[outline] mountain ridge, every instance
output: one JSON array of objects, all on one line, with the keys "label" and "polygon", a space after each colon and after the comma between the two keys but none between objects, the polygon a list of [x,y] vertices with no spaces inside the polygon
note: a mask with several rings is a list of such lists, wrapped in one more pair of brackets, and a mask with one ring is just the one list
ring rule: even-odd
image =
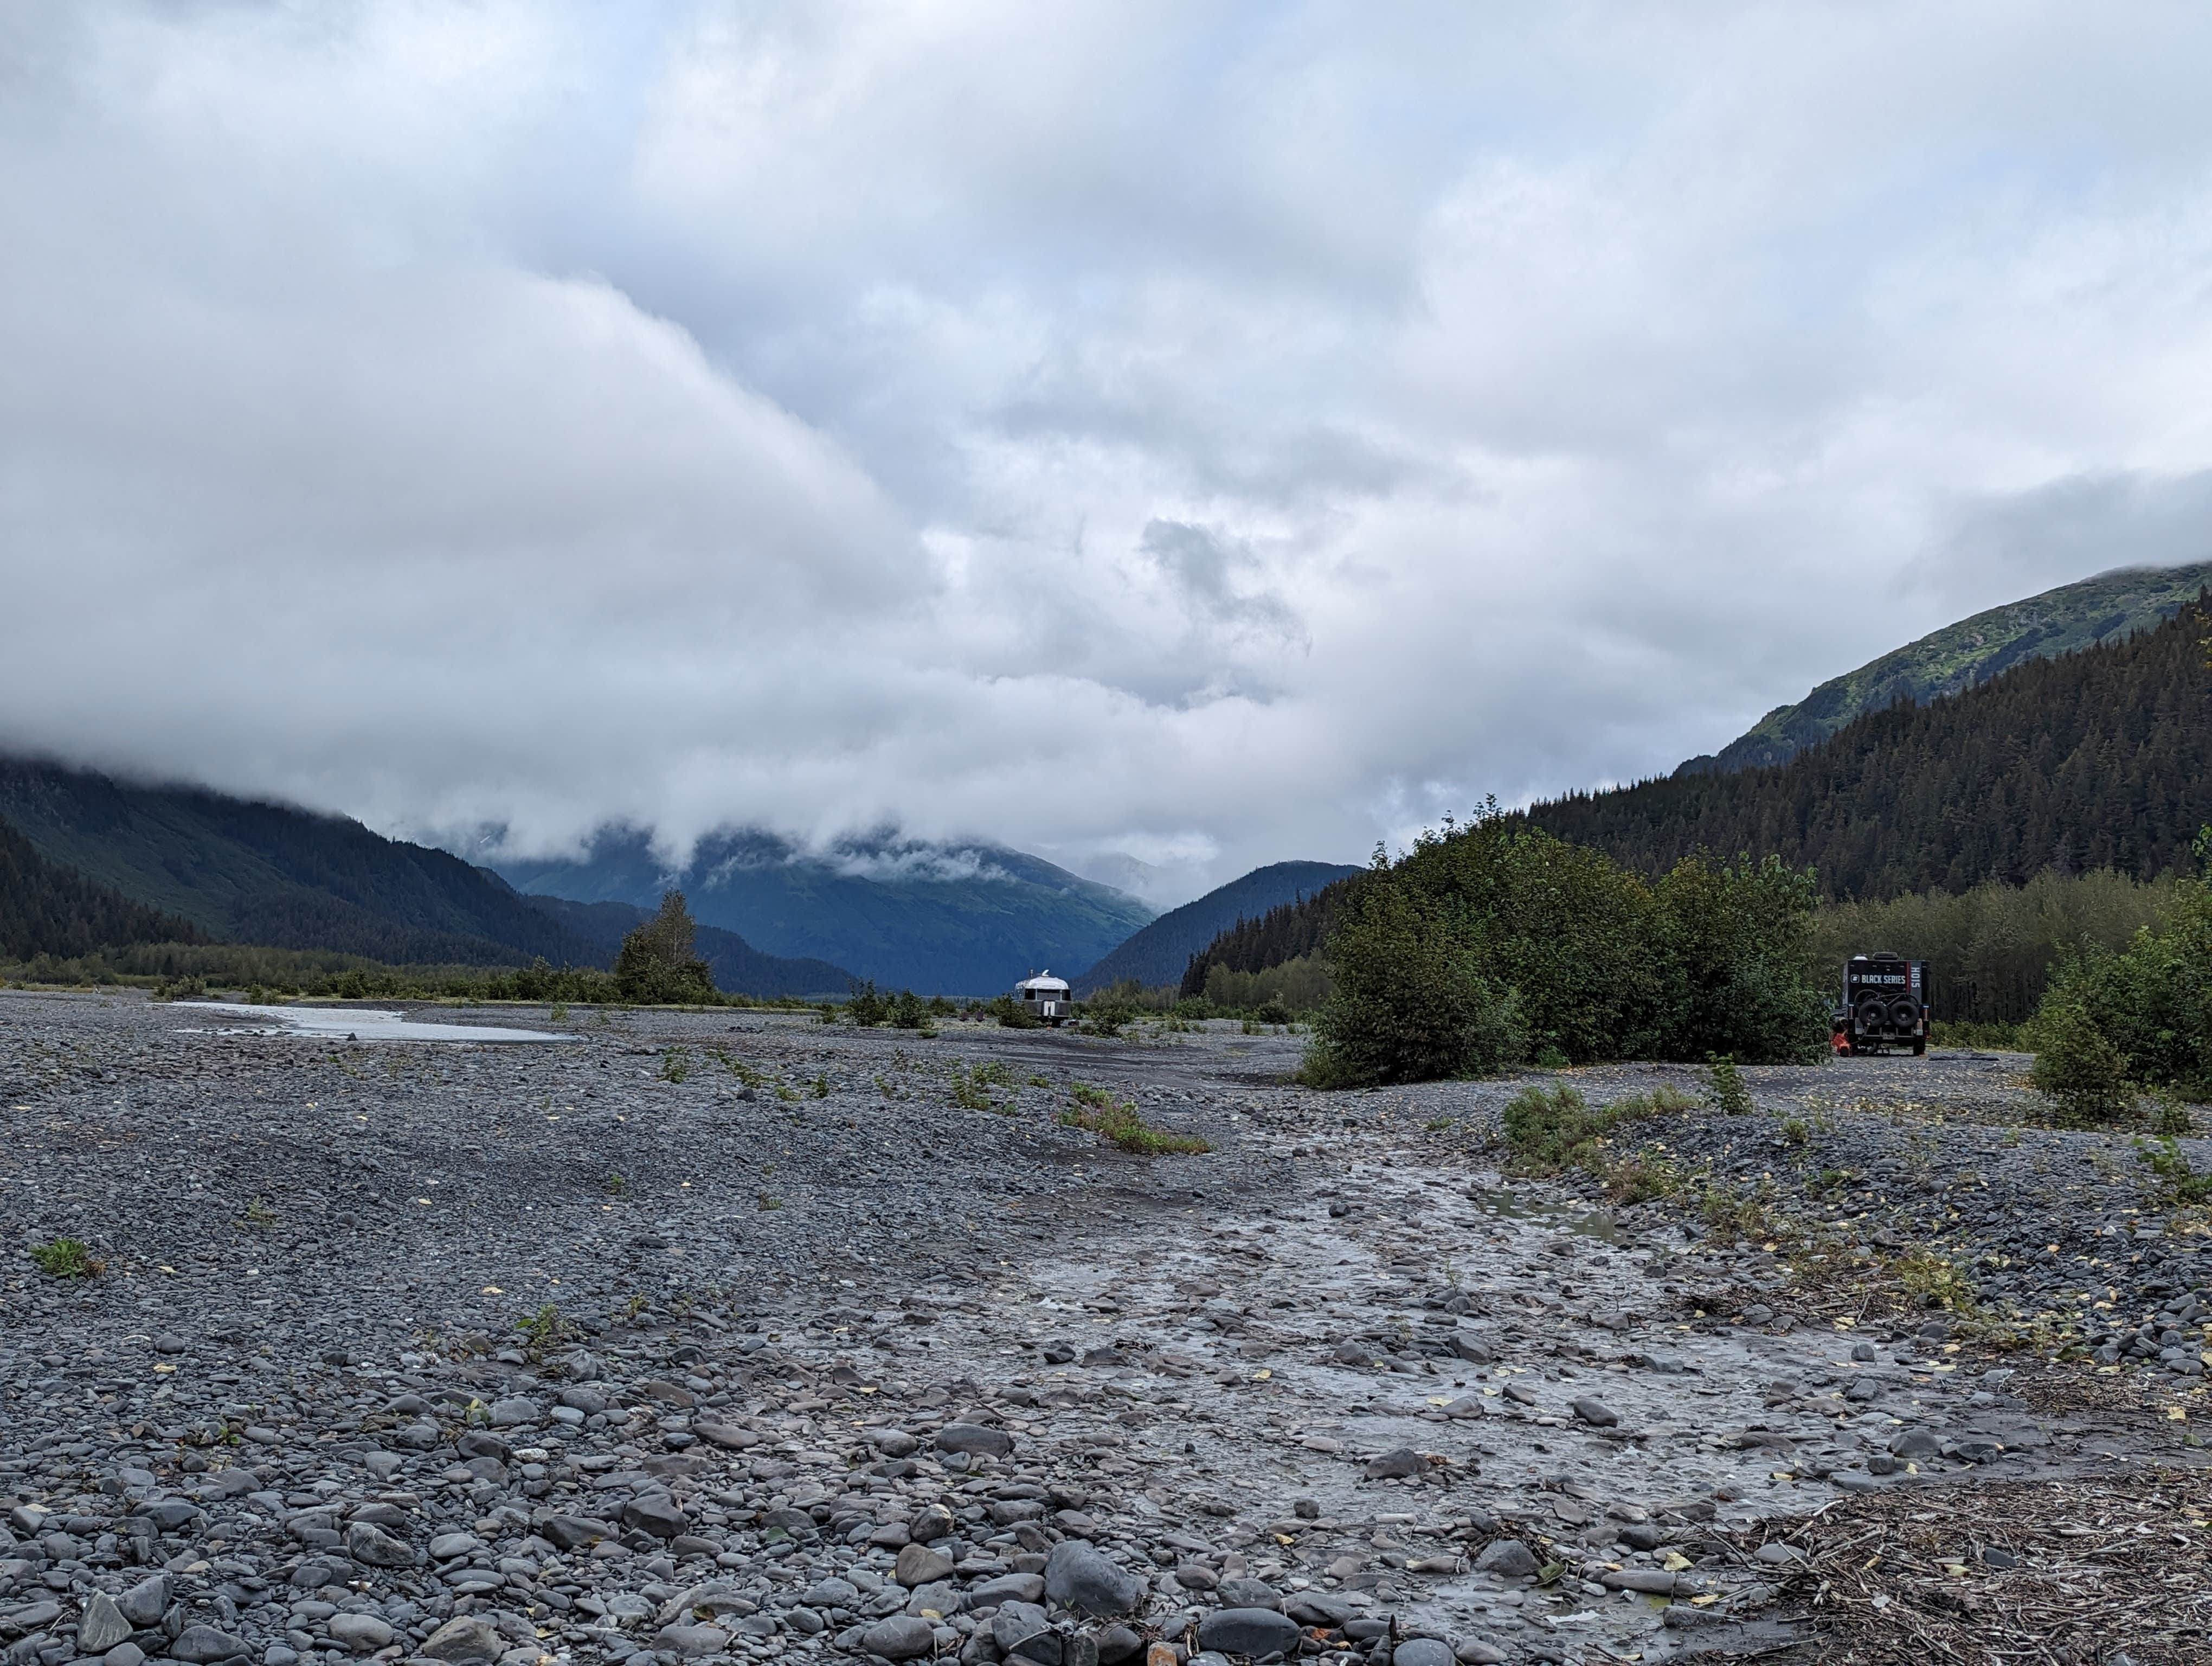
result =
[{"label": "mountain ridge", "polygon": [[0,812],[46,861],[190,923],[219,940],[272,947],[338,950],[392,964],[506,964],[542,957],[556,964],[588,961],[589,947],[519,895],[505,880],[444,850],[386,838],[350,818],[184,784],[146,785],[48,759],[0,756]]},{"label": "mountain ridge", "polygon": [[702,838],[681,867],[672,867],[653,852],[648,835],[635,827],[610,825],[596,834],[581,859],[493,859],[493,868],[520,891],[588,903],[613,901],[648,907],[664,888],[682,889],[697,921],[737,933],[765,954],[827,962],[890,988],[911,988],[922,994],[990,994],[1048,965],[1068,976],[1083,971],[1154,916],[1141,901],[1031,855],[979,841],[930,842],[884,832],[842,839],[818,852],[760,830],[724,829]]},{"label": "mountain ridge", "polygon": [[1905,699],[1918,706],[1961,691],[2020,664],[2125,636],[2162,623],[2212,585],[2212,560],[2170,567],[2125,566],[1975,614],[1922,636],[1816,687],[1798,702],[1775,708],[1719,752],[1686,759],[1672,773],[1677,777],[1780,764],[1864,714]]},{"label": "mountain ridge", "polygon": [[1333,881],[1362,871],[1354,866],[1308,860],[1289,860],[1258,867],[1203,896],[1162,915],[1139,929],[1075,981],[1079,996],[1129,978],[1148,988],[1180,983],[1192,958],[1243,920],[1261,918],[1274,908],[1316,892]]}]

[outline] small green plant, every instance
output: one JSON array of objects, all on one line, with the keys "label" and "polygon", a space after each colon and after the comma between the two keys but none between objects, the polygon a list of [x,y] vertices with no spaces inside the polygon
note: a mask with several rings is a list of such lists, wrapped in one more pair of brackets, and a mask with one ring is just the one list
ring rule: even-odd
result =
[{"label": "small green plant", "polygon": [[691,1055],[686,1048],[672,1046],[663,1053],[659,1073],[663,1079],[677,1084],[685,1081],[692,1073]]},{"label": "small green plant", "polygon": [[517,1329],[524,1335],[525,1351],[532,1360],[542,1362],[551,1351],[576,1335],[575,1329],[552,1302],[543,1304],[536,1313],[517,1322]]},{"label": "small green plant", "polygon": [[1029,1086],[1049,1090],[1053,1085],[1050,1079],[1042,1074],[1033,1073],[1028,1079]]},{"label": "small green plant", "polygon": [[818,1099],[827,1098],[830,1092],[830,1085],[825,1073],[818,1073],[811,1084],[813,1097]]},{"label": "small green plant", "polygon": [[1971,1281],[1954,1262],[1924,1247],[1915,1250],[1893,1262],[1894,1270],[1905,1288],[1913,1294],[1958,1314],[1971,1316],[1979,1313],[1978,1297]]},{"label": "small green plant", "polygon": [[1678,1165],[1648,1147],[1606,1165],[1601,1180],[1607,1195],[1613,1202],[1626,1206],[1677,1196],[1684,1184]]},{"label": "small green plant", "polygon": [[89,1279],[105,1271],[105,1262],[94,1256],[84,1242],[71,1237],[58,1237],[32,1248],[30,1256],[41,1271],[56,1279]]},{"label": "small green plant", "polygon": [[775,1195],[763,1191],[757,1194],[757,1207],[760,1211],[772,1211],[781,1209],[783,1206],[782,1199]]},{"label": "small green plant", "polygon": [[275,1210],[263,1197],[256,1196],[248,1205],[240,1223],[243,1225],[265,1231],[274,1227],[277,1224],[278,1217]]},{"label": "small green plant", "polygon": [[549,1020],[556,1025],[568,1022],[570,1009],[568,1002],[557,1000],[552,1003],[549,1010]]},{"label": "small green plant", "polygon": [[629,1189],[629,1181],[618,1171],[610,1171],[603,1183],[604,1190],[609,1196],[620,1197],[625,1195]]},{"label": "small green plant", "polygon": [[1748,1116],[1756,1109],[1747,1086],[1732,1055],[1713,1054],[1708,1055],[1705,1085],[1707,1102],[1722,1115]]},{"label": "small green plant", "polygon": [[1133,1104],[1119,1101],[1104,1090],[1076,1082],[1070,1088],[1077,1104],[1059,1116],[1062,1125],[1085,1128],[1100,1134],[1121,1149],[1138,1155],[1211,1152],[1213,1146],[1200,1136],[1162,1129],[1145,1122]]},{"label": "small green plant", "polygon": [[1806,1122],[1802,1118],[1791,1116],[1783,1119],[1780,1129],[1784,1142],[1792,1146],[1802,1148],[1809,1142],[1810,1130]]},{"label": "small green plant", "polygon": [[1008,994],[1001,994],[988,1003],[984,1010],[1002,1027],[1015,1029],[1032,1029],[1043,1027],[1043,1021],[1027,1012],[1023,1004]]},{"label": "small green plant", "polygon": [[1571,1061],[1554,1043],[1547,1043],[1536,1051],[1530,1061],[1535,1068],[1549,1071],[1565,1070],[1570,1067]]},{"label": "small green plant", "polygon": [[2178,1207],[2212,1203],[2212,1175],[2197,1176],[2174,1136],[2166,1135],[2152,1143],[2138,1140],[2135,1142],[2137,1159],[2167,1183],[2170,1201]]}]

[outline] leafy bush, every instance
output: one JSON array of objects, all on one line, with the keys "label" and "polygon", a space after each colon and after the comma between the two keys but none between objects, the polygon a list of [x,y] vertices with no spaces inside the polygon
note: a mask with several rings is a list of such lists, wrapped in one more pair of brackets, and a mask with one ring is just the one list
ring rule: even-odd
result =
[{"label": "leafy bush", "polygon": [[2062,964],[2028,1029],[2037,1053],[2033,1079],[2072,1120],[2094,1126],[2128,1116],[2140,1089],[2166,1090],[2197,1097],[2212,1097],[2212,829],[2206,829],[2196,842],[2201,873],[2174,885],[2171,902],[2154,922],[2138,930],[2124,952],[2089,950]]},{"label": "leafy bush", "polygon": [[1452,912],[1410,885],[1373,883],[1351,891],[1341,906],[1330,952],[1336,982],[1333,995],[1314,1018],[1314,1038],[1300,1077],[1310,1085],[1324,1087],[1362,1085],[1492,1073],[1521,1061],[1528,1040],[1516,994],[1483,973],[1480,943]]},{"label": "leafy bush", "polygon": [[2055,1102],[2063,1124],[2077,1128],[2105,1127],[2124,1119],[2132,1110],[2136,1094],[2128,1057],[2114,1046],[2085,1002],[2073,989],[2061,985],[2048,996],[2029,1030],[2036,1054],[2029,1077],[2034,1086]]},{"label": "leafy bush", "polygon": [[1023,1004],[1006,994],[1001,994],[988,1003],[985,1010],[1003,1027],[1016,1029],[1043,1028],[1043,1021],[1027,1012]]},{"label": "leafy bush", "polygon": [[1602,855],[1509,820],[1492,807],[1471,826],[1425,834],[1395,864],[1378,849],[1374,867],[1338,900],[1327,952],[1334,987],[1317,1016],[1304,1079],[1315,1086],[1360,1085],[1487,1073],[1536,1056],[1555,1065],[1635,1056],[1689,1060],[1721,1051],[1758,1061],[1813,1061],[1826,1050],[1827,998],[1812,982],[1808,933],[1814,900],[1811,875],[1743,859],[1730,866],[1690,857],[1651,885]]},{"label": "leafy bush", "polygon": [[1134,1006],[1122,1000],[1106,997],[1095,997],[1084,1004],[1084,1033],[1104,1037],[1118,1037],[1125,1025],[1134,1020],[1138,1014]]},{"label": "leafy bush", "polygon": [[878,992],[872,979],[854,980],[851,984],[844,1009],[846,1018],[857,1027],[874,1027],[883,1025],[890,1016],[890,1002]]}]

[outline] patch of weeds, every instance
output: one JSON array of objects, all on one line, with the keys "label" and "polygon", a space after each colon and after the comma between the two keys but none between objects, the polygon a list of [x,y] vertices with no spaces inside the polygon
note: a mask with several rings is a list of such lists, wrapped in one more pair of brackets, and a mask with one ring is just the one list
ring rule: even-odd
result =
[{"label": "patch of weeds", "polygon": [[1133,1104],[1118,1100],[1104,1090],[1074,1082],[1070,1090],[1077,1103],[1057,1119],[1064,1125],[1085,1128],[1099,1134],[1121,1149],[1135,1154],[1203,1153],[1214,1149],[1202,1136],[1161,1129],[1144,1122]]},{"label": "patch of weeds", "polygon": [[1680,1195],[1685,1183],[1678,1165],[1650,1146],[1607,1164],[1602,1174],[1603,1189],[1610,1201],[1624,1206],[1668,1199]]},{"label": "patch of weeds", "polygon": [[1791,1116],[1783,1119],[1780,1130],[1785,1143],[1795,1147],[1802,1148],[1809,1143],[1810,1130],[1806,1122],[1800,1117]]},{"label": "patch of weeds", "polygon": [[1549,1071],[1565,1070],[1570,1067],[1571,1061],[1556,1045],[1547,1043],[1535,1053],[1531,1061],[1534,1067]]},{"label": "patch of weeds", "polygon": [[264,1199],[256,1196],[248,1205],[239,1224],[243,1226],[265,1231],[273,1228],[277,1223],[279,1219],[275,1210]]},{"label": "patch of weeds", "polygon": [[830,1092],[830,1086],[825,1073],[818,1073],[810,1085],[814,1097],[820,1099],[827,1098]]},{"label": "patch of weeds", "polygon": [[2167,1135],[2153,1143],[2138,1140],[2135,1142],[2137,1158],[2167,1184],[2167,1195],[2171,1205],[2187,1207],[2212,1203],[2212,1174],[2197,1176],[2173,1135]]},{"label": "patch of weeds", "polygon": [[802,1096],[799,1091],[787,1084],[779,1083],[775,1085],[775,1097],[781,1101],[787,1103],[796,1103],[801,1100]]},{"label": "patch of weeds", "polygon": [[1675,1110],[1672,1100],[1662,1104],[1658,1094],[1636,1096],[1593,1108],[1577,1088],[1563,1085],[1547,1089],[1533,1085],[1522,1087],[1505,1106],[1501,1116],[1510,1172],[1525,1177],[1553,1177],[1574,1169],[1601,1179],[1612,1159],[1610,1140],[1621,1126]]},{"label": "patch of weeds", "polygon": [[1454,1125],[1450,1117],[1438,1117],[1428,1120],[1424,1125],[1425,1130],[1431,1133],[1440,1133],[1449,1129]]},{"label": "patch of weeds", "polygon": [[549,1021],[556,1024],[563,1024],[568,1021],[570,1010],[568,1003],[562,1001],[555,1001],[549,1009]]},{"label": "patch of weeds", "polygon": [[783,1201],[780,1197],[764,1191],[757,1194],[757,1207],[762,1211],[771,1211],[780,1209],[783,1207]]},{"label": "patch of weeds", "polygon": [[549,1353],[577,1335],[576,1329],[553,1303],[547,1302],[536,1313],[517,1322],[517,1329],[523,1334],[525,1351],[532,1361],[542,1362]]},{"label": "patch of weeds", "polygon": [[1715,1054],[1708,1055],[1705,1085],[1706,1099],[1722,1115],[1744,1116],[1752,1115],[1755,1108],[1748,1088],[1732,1055]]},{"label": "patch of weeds", "polygon": [[1054,1085],[1049,1079],[1042,1074],[1034,1073],[1028,1078],[1028,1085],[1034,1087],[1048,1090]]},{"label": "patch of weeds", "polygon": [[2156,1137],[2188,1136],[2193,1130],[2189,1108],[2179,1095],[2169,1090],[2160,1090],[2154,1097],[2151,1117],[2151,1133]]},{"label": "patch of weeds", "polygon": [[94,1256],[83,1242],[71,1237],[58,1237],[32,1248],[29,1256],[41,1271],[56,1279],[84,1279],[94,1277],[105,1270],[105,1262]]},{"label": "patch of weeds", "polygon": [[1726,1184],[1707,1181],[1698,1202],[1698,1213],[1711,1231],[1771,1244],[1790,1235],[1775,1212],[1778,1194],[1771,1181],[1764,1179],[1749,1192],[1739,1192]]},{"label": "patch of weeds", "polygon": [[630,1185],[623,1175],[617,1171],[609,1172],[603,1183],[603,1189],[609,1196],[620,1197],[627,1195]]},{"label": "patch of weeds", "polygon": [[679,1084],[687,1079],[693,1071],[689,1049],[680,1047],[670,1047],[662,1055],[659,1076],[669,1082]]},{"label": "patch of weeds", "polygon": [[1926,1303],[1929,1300],[1954,1314],[1972,1317],[1980,1314],[1979,1300],[1973,1286],[1959,1267],[1948,1258],[1924,1248],[1913,1250],[1893,1262],[1893,1270],[1906,1290]]},{"label": "patch of weeds", "polygon": [[1251,1036],[1263,1033],[1262,1026],[1255,1018],[1247,1018],[1240,1020],[1240,1031],[1242,1034]]}]

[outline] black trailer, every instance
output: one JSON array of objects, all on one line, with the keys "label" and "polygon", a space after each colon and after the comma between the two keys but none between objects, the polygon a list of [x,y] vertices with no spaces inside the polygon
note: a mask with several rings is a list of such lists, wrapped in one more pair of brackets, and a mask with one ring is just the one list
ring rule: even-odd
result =
[{"label": "black trailer", "polygon": [[1832,1020],[1832,1043],[1838,1055],[1872,1054],[1908,1047],[1916,1056],[1926,1052],[1929,1024],[1928,962],[1908,960],[1891,952],[1852,957],[1845,967],[1842,1004]]}]

